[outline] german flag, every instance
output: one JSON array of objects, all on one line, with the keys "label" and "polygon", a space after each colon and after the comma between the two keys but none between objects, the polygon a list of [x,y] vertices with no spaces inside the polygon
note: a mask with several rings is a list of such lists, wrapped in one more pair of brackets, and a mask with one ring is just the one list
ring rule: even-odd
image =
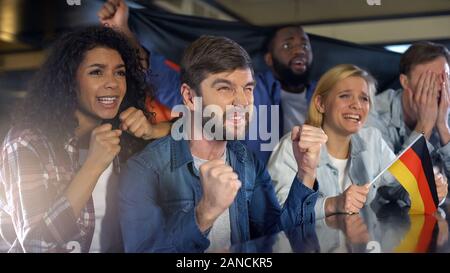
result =
[{"label": "german flag", "polygon": [[410,214],[432,214],[437,210],[438,204],[438,198],[436,189],[432,163],[425,139],[423,135],[421,135],[407,148],[398,156],[396,161],[388,168],[389,172],[396,178],[409,194],[411,203]]},{"label": "german flag", "polygon": [[437,220],[434,216],[428,215],[410,215],[410,228],[403,237],[400,243],[394,250],[394,252],[399,253],[426,253],[430,248]]}]

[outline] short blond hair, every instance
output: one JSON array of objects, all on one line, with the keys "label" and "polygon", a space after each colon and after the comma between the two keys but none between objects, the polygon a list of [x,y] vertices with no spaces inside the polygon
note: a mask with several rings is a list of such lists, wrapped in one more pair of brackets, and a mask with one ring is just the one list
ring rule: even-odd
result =
[{"label": "short blond hair", "polygon": [[316,87],[310,102],[306,123],[313,126],[320,127],[323,125],[323,115],[317,108],[315,104],[316,97],[320,96],[324,102],[329,94],[329,93],[338,82],[344,79],[351,77],[358,77],[363,78],[366,82],[369,88],[369,93],[370,109],[373,105],[373,97],[376,91],[376,80],[365,70],[355,65],[349,64],[341,64],[332,68],[322,75]]}]

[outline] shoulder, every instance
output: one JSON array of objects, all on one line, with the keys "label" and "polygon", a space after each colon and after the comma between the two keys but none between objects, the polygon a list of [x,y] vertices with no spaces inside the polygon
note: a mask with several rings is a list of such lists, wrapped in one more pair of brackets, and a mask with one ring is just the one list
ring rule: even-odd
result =
[{"label": "shoulder", "polygon": [[38,149],[49,146],[49,140],[40,130],[36,129],[29,128],[13,127],[8,132],[3,142],[2,149],[7,149],[5,148],[17,150],[19,147],[24,148],[31,148]]},{"label": "shoulder", "polygon": [[255,89],[271,89],[274,85],[279,84],[277,80],[275,78],[272,72],[273,71],[267,70],[263,71],[262,71],[256,74],[256,81],[257,83]]},{"label": "shoulder", "polygon": [[268,168],[271,169],[275,168],[275,166],[282,164],[287,164],[291,163],[291,164],[295,163],[295,160],[292,148],[292,144],[291,135],[292,134],[288,133],[281,138],[279,142],[275,147],[269,159],[268,164]]},{"label": "shoulder", "polygon": [[363,143],[366,148],[370,153],[371,154],[377,154],[382,153],[387,146],[380,131],[377,128],[373,127],[364,127],[356,134],[358,139]]},{"label": "shoulder", "polygon": [[377,113],[382,114],[386,112],[390,112],[391,110],[391,105],[395,102],[393,101],[397,100],[400,96],[402,92],[401,88],[400,90],[389,89],[382,92],[375,96],[374,107]]},{"label": "shoulder", "polygon": [[358,131],[357,135],[361,137],[365,142],[368,142],[370,140],[379,139],[381,138],[381,134],[379,130],[377,128],[373,127],[365,127]]},{"label": "shoulder", "polygon": [[288,151],[292,152],[291,146],[292,146],[291,134],[290,132],[286,134],[280,139],[280,140],[278,144],[275,146],[274,151]]}]

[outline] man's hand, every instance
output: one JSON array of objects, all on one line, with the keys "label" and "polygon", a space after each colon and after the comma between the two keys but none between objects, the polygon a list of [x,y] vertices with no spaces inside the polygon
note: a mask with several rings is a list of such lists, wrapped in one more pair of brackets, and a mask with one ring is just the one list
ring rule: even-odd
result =
[{"label": "man's hand", "polygon": [[328,139],[327,136],[321,128],[308,125],[304,125],[300,126],[295,126],[292,130],[291,137],[293,144],[293,151],[298,167],[298,177],[307,187],[311,188],[314,186],[314,182],[316,178],[316,169],[320,159],[320,155],[321,145],[326,143]]},{"label": "man's hand", "polygon": [[443,199],[446,198],[448,191],[448,187],[447,180],[443,174],[439,173],[438,173],[436,174],[435,175],[435,183],[438,197],[439,203],[442,202]]},{"label": "man's hand", "polygon": [[108,0],[103,4],[101,9],[97,13],[97,15],[101,24],[108,27],[116,28],[124,32],[129,31],[128,24],[128,7],[123,0]]},{"label": "man's hand", "polygon": [[121,32],[129,39],[133,46],[138,50],[139,58],[141,65],[144,70],[148,69],[149,65],[148,60],[148,54],[146,50],[140,45],[140,43],[132,32],[129,28],[128,24],[129,10],[124,0],[107,0],[102,6],[102,7],[97,13],[100,22],[103,26],[110,27]]},{"label": "man's hand", "polygon": [[410,97],[410,103],[413,107],[416,114],[417,112],[417,123],[415,129],[415,131],[420,133],[423,132],[426,138],[429,139],[436,122],[438,115],[438,100],[437,100],[440,87],[439,84],[439,76],[431,71],[426,71],[419,76],[418,82],[413,93],[413,97]]},{"label": "man's hand", "polygon": [[199,203],[196,208],[196,216],[199,229],[203,232],[212,226],[214,222],[233,202],[237,193],[241,186],[241,181],[239,181],[237,173],[235,173],[231,167],[225,164],[224,160],[212,160],[205,163],[200,166],[200,178],[202,186],[203,195]]},{"label": "man's hand", "polygon": [[153,126],[144,114],[142,110],[139,110],[134,107],[130,107],[122,112],[119,117],[121,121],[120,129],[128,132],[138,138],[143,138],[141,139],[147,140],[154,139],[153,135],[153,131],[154,124]]},{"label": "man's hand", "polygon": [[442,146],[445,146],[450,140],[450,131],[448,122],[448,118],[450,110],[450,88],[449,79],[450,75],[447,73],[441,73],[441,79],[442,83],[441,86],[440,97],[438,109],[438,116],[436,122],[436,126],[440,139]]}]

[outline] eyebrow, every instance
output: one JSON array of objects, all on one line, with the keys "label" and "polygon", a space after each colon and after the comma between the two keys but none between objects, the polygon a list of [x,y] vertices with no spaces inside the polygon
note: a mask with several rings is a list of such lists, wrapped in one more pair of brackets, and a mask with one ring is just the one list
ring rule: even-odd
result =
[{"label": "eyebrow", "polygon": [[[106,68],[106,65],[105,64],[101,64],[95,63],[96,64],[92,64],[87,67],[87,68],[96,67],[102,68]],[[120,68],[125,67],[125,64],[119,64],[117,65],[116,65],[114,69],[116,69]]]},{"label": "eyebrow", "polygon": [[292,36],[290,36],[282,40],[285,42],[287,41],[294,40],[294,37]]},{"label": "eyebrow", "polygon": [[[349,89],[344,89],[346,90],[339,91],[338,94],[346,93],[349,92],[353,92]],[[368,96],[369,94],[369,93],[363,90],[361,90],[363,94]]]},{"label": "eyebrow", "polygon": [[[216,85],[221,83],[231,85],[233,85],[231,81],[224,79],[217,79],[212,82],[211,87],[215,86]],[[245,87],[250,86],[255,86],[256,84],[256,82],[255,81],[251,81],[249,82],[248,82],[244,85]]]}]

